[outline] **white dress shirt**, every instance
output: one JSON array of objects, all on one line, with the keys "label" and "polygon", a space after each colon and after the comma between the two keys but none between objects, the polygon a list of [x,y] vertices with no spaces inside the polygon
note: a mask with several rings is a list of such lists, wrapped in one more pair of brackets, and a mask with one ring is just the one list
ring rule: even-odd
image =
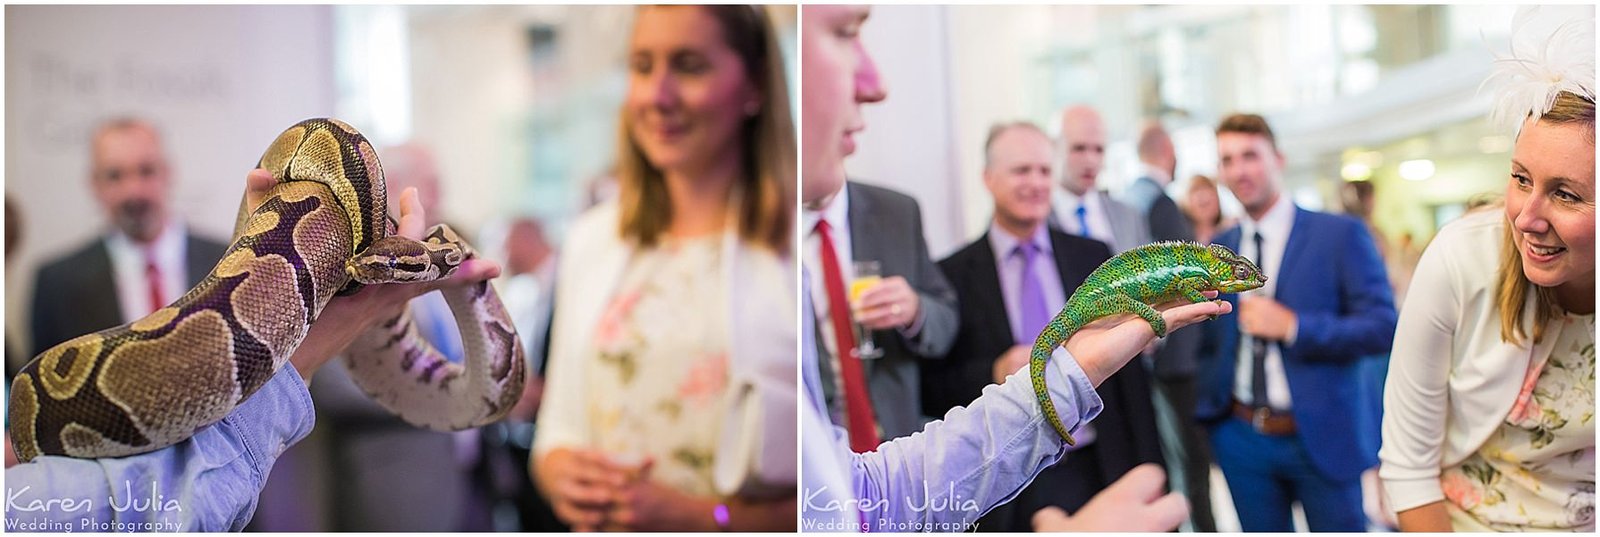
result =
[{"label": "white dress shirt", "polygon": [[[119,230],[112,230],[105,239],[122,316],[124,323],[131,323],[172,302],[189,290],[186,262],[186,229],[182,223],[175,220],[170,222],[151,244],[140,244]],[[159,271],[162,299],[160,304],[151,304],[149,282],[147,278],[146,266],[148,257],[152,257]]]},{"label": "white dress shirt", "polygon": [[846,185],[820,210],[807,209],[802,212],[803,262],[805,266],[817,267],[817,270],[805,272],[811,281],[809,287],[822,346],[828,352],[832,362],[833,381],[835,386],[843,386],[839,376],[838,358],[842,355],[837,348],[833,324],[829,321],[831,313],[824,276],[820,238],[815,229],[819,221],[827,221],[830,227],[830,238],[835,249],[834,253],[839,264],[840,275],[847,290],[854,275],[854,262],[848,215],[848,185]]},{"label": "white dress shirt", "polygon": [[1109,245],[1118,245],[1103,201],[1104,193],[1096,190],[1087,191],[1085,196],[1079,196],[1059,186],[1053,189],[1052,206],[1061,229],[1071,234],[1084,236],[1076,214],[1077,209],[1080,205],[1086,208],[1085,218],[1090,228],[1088,236]]},{"label": "white dress shirt", "polygon": [[[1262,260],[1265,265],[1266,284],[1260,289],[1245,293],[1245,296],[1275,297],[1277,284],[1289,236],[1292,230],[1296,206],[1286,197],[1280,196],[1272,208],[1258,221],[1252,220],[1247,213],[1240,221],[1241,234],[1239,254],[1253,261]],[[1271,407],[1278,410],[1292,409],[1292,400],[1282,358],[1281,345],[1292,344],[1294,331],[1292,327],[1290,339],[1277,345],[1268,345],[1264,368],[1267,385],[1267,396]],[[1253,361],[1251,339],[1241,328],[1236,365],[1234,395],[1239,401],[1251,402]],[[1265,258],[1259,257],[1253,237],[1258,231],[1261,235]]]}]

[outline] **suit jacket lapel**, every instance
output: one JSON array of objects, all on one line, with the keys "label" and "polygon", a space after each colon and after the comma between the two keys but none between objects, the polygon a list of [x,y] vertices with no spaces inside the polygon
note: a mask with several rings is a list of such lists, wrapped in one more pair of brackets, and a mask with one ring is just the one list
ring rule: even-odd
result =
[{"label": "suit jacket lapel", "polygon": [[1059,279],[1063,285],[1064,299],[1069,300],[1077,286],[1074,278],[1070,276],[1069,269],[1077,260],[1068,257],[1062,242],[1056,233],[1049,233],[1054,259]]},{"label": "suit jacket lapel", "polygon": [[1237,224],[1214,235],[1211,243],[1225,246],[1237,254],[1239,251],[1239,245],[1241,232],[1240,228]]},{"label": "suit jacket lapel", "polygon": [[983,311],[993,312],[986,316],[984,321],[989,325],[986,329],[991,333],[1006,334],[1005,339],[1010,340],[1012,332],[994,256],[994,254],[987,231],[978,241],[980,255],[974,256],[970,260],[972,273],[975,277],[975,282],[979,282],[981,292],[976,295],[982,298]]},{"label": "suit jacket lapel", "polygon": [[1112,203],[1111,197],[1106,192],[1098,192],[1094,195],[1099,196],[1105,215],[1110,223],[1113,244],[1109,245],[1114,254],[1121,251],[1124,247],[1120,243],[1126,240],[1132,240],[1131,230],[1126,229],[1131,223],[1130,217],[1121,213],[1120,208]]},{"label": "suit jacket lapel", "polygon": [[[191,288],[197,285],[211,270],[220,259],[206,259],[206,255],[209,251],[195,236],[186,234],[185,243],[186,284]],[[179,290],[180,294],[186,290]]]},{"label": "suit jacket lapel", "polygon": [[856,257],[859,252],[880,252],[874,243],[875,234],[864,232],[870,225],[872,213],[872,201],[869,196],[861,195],[862,190],[855,185],[847,182],[849,208],[847,208],[847,216],[849,220],[852,259]]},{"label": "suit jacket lapel", "polygon": [[1306,248],[1310,241],[1308,238],[1310,233],[1306,225],[1306,212],[1296,206],[1293,222],[1286,245],[1281,267],[1277,268],[1277,277],[1278,281],[1275,285],[1274,299],[1282,301],[1283,292],[1291,287],[1286,280],[1296,274],[1294,270],[1297,264],[1304,256]]},{"label": "suit jacket lapel", "polygon": [[121,307],[108,247],[105,240],[100,240],[98,248],[93,249],[92,254],[81,269],[87,273],[101,275],[88,280],[97,288],[82,296],[106,297],[102,300],[92,300],[84,304],[86,319],[93,319],[92,323],[96,325],[105,325],[93,329],[107,328],[123,324]]}]

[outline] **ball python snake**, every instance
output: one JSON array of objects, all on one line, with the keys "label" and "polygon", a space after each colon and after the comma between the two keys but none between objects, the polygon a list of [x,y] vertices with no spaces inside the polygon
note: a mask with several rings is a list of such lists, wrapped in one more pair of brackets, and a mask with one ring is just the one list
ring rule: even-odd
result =
[{"label": "ball python snake", "polygon": [[[371,284],[427,281],[449,277],[462,263],[476,255],[448,226],[434,226],[421,242],[393,234],[381,164],[369,142],[351,126],[334,119],[311,119],[295,124],[274,140],[259,162],[278,182],[253,212],[242,206],[232,242],[223,259],[197,286],[171,304],[131,323],[75,338],[43,352],[23,368],[12,384],[8,426],[17,456],[25,462],[42,454],[83,458],[120,457],[153,451],[179,442],[223,418],[265,384],[291,356],[330,299]],[[412,424],[438,430],[457,430],[485,425],[504,416],[521,396],[525,377],[524,351],[510,318],[492,287],[486,282],[441,290],[461,331],[466,357],[460,364],[450,362],[422,338],[407,311],[362,333],[345,351],[346,364],[355,383],[386,408]]]}]

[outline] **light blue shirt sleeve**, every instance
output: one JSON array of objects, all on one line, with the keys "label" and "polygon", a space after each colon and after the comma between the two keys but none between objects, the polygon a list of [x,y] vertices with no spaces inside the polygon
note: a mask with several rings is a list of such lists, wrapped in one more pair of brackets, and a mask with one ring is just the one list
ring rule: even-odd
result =
[{"label": "light blue shirt sleeve", "polygon": [[91,532],[143,531],[241,531],[253,515],[260,492],[278,455],[310,433],[316,419],[307,387],[292,364],[285,364],[263,387],[221,421],[178,444],[149,453],[122,458],[86,459],[45,456],[6,470],[6,531]]},{"label": "light blue shirt sleeve", "polygon": [[[953,408],[942,419],[926,425],[923,431],[882,444],[874,453],[851,454],[844,430],[830,422],[821,402],[808,288],[803,293],[802,364],[805,397],[802,406],[802,531],[968,531],[980,516],[1017,496],[1041,471],[1059,461],[1067,447],[1043,417],[1026,369],[1010,376],[1004,384],[988,386],[970,406]],[[1074,431],[1099,414],[1104,406],[1093,386],[1069,352],[1058,347],[1046,375],[1047,387],[1063,420]]]},{"label": "light blue shirt sleeve", "polygon": [[[1065,443],[1045,421],[1025,369],[1010,376],[1004,384],[988,386],[970,406],[953,408],[940,420],[928,423],[923,431],[880,445],[876,452],[855,455],[853,463],[853,488],[862,508],[864,521],[875,531],[967,531],[982,514],[1015,498],[1042,470],[1058,462],[1065,453]],[[1059,347],[1053,357],[1046,384],[1064,421],[1074,431],[1097,415],[1103,406],[1093,386],[1069,353]]]}]

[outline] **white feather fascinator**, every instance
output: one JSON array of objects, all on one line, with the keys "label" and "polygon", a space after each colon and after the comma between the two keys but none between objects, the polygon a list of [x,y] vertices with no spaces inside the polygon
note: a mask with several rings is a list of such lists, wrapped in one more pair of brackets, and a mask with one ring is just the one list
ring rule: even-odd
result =
[{"label": "white feather fascinator", "polygon": [[1480,88],[1492,88],[1497,95],[1489,117],[1493,124],[1515,132],[1527,117],[1541,117],[1551,109],[1559,93],[1568,92],[1587,98],[1592,102],[1595,98],[1595,27],[1594,6],[1523,6],[1518,8],[1511,25],[1511,50],[1506,54],[1496,56],[1491,73]]}]

